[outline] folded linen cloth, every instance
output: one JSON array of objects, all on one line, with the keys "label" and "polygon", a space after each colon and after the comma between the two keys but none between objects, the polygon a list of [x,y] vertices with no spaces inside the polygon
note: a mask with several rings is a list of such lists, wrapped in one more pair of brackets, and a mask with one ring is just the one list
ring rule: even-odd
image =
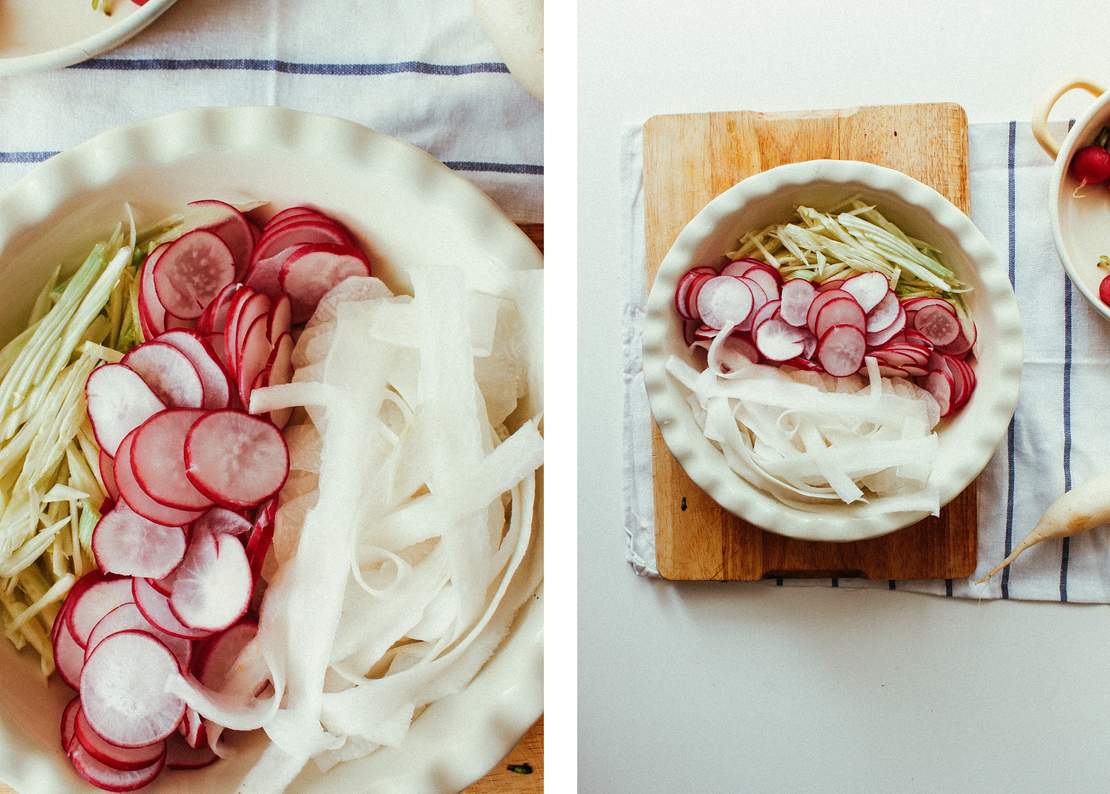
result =
[{"label": "folded linen cloth", "polygon": [[[1026,552],[1008,571],[983,585],[973,583],[1030,530],[1048,505],[1066,490],[1110,468],[1110,328],[1067,280],[1055,250],[1047,207],[1052,164],[1034,140],[1029,125],[1012,122],[969,126],[971,218],[1007,263],[1020,308],[1024,340],[1024,364],[1018,408],[1007,436],[978,480],[979,543],[977,572],[970,580],[886,581],[811,579],[770,580],[752,585],[808,585],[894,589],[967,598],[1001,598],[1110,603],[1110,532],[1101,529],[1068,540],[1047,542]],[[622,210],[625,220],[623,267],[625,278],[623,476],[624,514],[628,561],[638,575],[656,575],[652,491],[650,412],[643,383],[640,335],[646,296],[640,127],[628,130],[622,144]]]}]

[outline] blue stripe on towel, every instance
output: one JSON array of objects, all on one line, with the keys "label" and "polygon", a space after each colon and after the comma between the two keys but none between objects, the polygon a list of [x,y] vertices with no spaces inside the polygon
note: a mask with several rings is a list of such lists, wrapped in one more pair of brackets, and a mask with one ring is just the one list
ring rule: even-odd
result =
[{"label": "blue stripe on towel", "polygon": [[0,151],[0,164],[15,164],[36,163],[44,161],[57,154],[57,151],[10,151],[8,152]]},{"label": "blue stripe on towel", "polygon": [[888,589],[891,590],[895,590],[896,588],[896,581],[892,579],[888,581]]},{"label": "blue stripe on towel", "polygon": [[[544,175],[544,168],[542,164],[487,162],[481,161],[444,161],[444,165],[456,171],[463,172],[473,172],[498,173],[524,175]],[[59,153],[58,151],[0,151],[0,164],[28,164],[42,162]]]},{"label": "blue stripe on towel", "polygon": [[945,580],[945,595],[950,598],[953,597],[953,579],[949,578]]},{"label": "blue stripe on towel", "polygon": [[[1009,125],[1008,148],[1008,272],[1011,284],[1016,290],[1016,225],[1015,216],[1016,195],[1015,172],[1016,146],[1016,121],[1011,121]],[[1007,452],[1008,458],[1006,520],[1004,548],[1004,556],[1009,556],[1012,546],[1013,520],[1015,485],[1015,434],[1016,412],[1007,430]],[[1008,566],[1002,571],[1001,594],[1003,599],[1009,599],[1009,587],[1010,567]]]},{"label": "blue stripe on towel", "polygon": [[[1072,489],[1071,467],[1072,434],[1071,429],[1071,386],[1073,325],[1072,310],[1073,289],[1070,279],[1064,275],[1064,350],[1063,381],[1063,467],[1065,492]],[[1067,583],[1070,549],[1070,538],[1065,537],[1062,542],[1060,574],[1060,601],[1068,602]]]},{"label": "blue stripe on towel", "polygon": [[509,74],[508,66],[499,62],[485,62],[461,64],[437,64],[419,61],[408,61],[388,63],[308,63],[269,59],[235,58],[151,58],[139,59],[117,58],[94,58],[68,67],[74,69],[124,71],[181,70],[214,70],[271,72],[302,75],[355,76],[379,76],[406,73],[440,76],[459,76],[477,74]]}]

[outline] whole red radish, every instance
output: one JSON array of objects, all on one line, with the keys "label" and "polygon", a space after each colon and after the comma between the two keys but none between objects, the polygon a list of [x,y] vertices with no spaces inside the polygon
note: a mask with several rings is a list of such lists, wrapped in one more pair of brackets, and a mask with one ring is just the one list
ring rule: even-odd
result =
[{"label": "whole red radish", "polygon": [[1099,296],[1101,301],[1106,305],[1110,306],[1110,275],[1106,275],[1101,281],[1099,289]]},{"label": "whole red radish", "polygon": [[1071,162],[1070,169],[1073,176],[1077,179],[1089,185],[1097,185],[1106,182],[1110,177],[1110,151],[1096,145],[1088,145],[1077,151]]}]

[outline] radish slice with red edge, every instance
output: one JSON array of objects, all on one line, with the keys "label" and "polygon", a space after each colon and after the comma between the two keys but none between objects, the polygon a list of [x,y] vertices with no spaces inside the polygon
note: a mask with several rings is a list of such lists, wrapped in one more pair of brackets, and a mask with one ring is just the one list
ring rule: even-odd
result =
[{"label": "radish slice with red edge", "polygon": [[233,372],[237,372],[239,368],[239,354],[246,336],[254,322],[260,318],[265,318],[270,310],[272,303],[270,297],[262,293],[256,293],[252,291],[240,301],[229,315],[228,323],[225,329],[225,344],[228,366]]},{"label": "radish slice with red edge", "polygon": [[114,502],[119,500],[120,495],[117,483],[116,483],[114,470],[115,464],[113,459],[101,448],[98,459],[99,469],[104,487],[108,497]]},{"label": "radish slice with red edge", "polygon": [[816,315],[816,321],[812,331],[817,338],[821,338],[828,329],[835,325],[850,325],[863,332],[865,327],[866,320],[862,307],[854,300],[846,298],[842,299],[836,299],[825,302]]},{"label": "radish slice with red edge", "polygon": [[840,289],[852,295],[863,310],[865,314],[869,312],[883,300],[889,291],[890,283],[885,275],[876,271],[869,271],[852,277],[845,280]]},{"label": "radish slice with red edge", "polygon": [[179,734],[191,748],[198,748],[202,746],[207,746],[205,729],[203,719],[193,708],[187,706],[185,716],[182,720],[179,726]]},{"label": "radish slice with red edge", "polygon": [[175,330],[161,335],[157,341],[174,347],[187,357],[196,370],[202,383],[203,401],[201,407],[210,410],[226,408],[230,401],[230,389],[228,377],[208,344],[197,334],[189,331]]},{"label": "radish slice with red edge", "polygon": [[193,641],[166,633],[147,620],[134,602],[128,602],[117,607],[105,615],[96,625],[90,635],[85,651],[85,659],[89,657],[101,641],[118,632],[132,629],[148,632],[164,643],[177,660],[182,671],[188,670],[192,657]]},{"label": "radish slice with red edge", "polygon": [[211,631],[223,631],[238,621],[247,611],[253,590],[253,578],[243,545],[232,535],[199,534],[194,538],[175,578],[174,588],[169,600],[171,611],[183,624],[192,628]]},{"label": "radish slice with red edge", "polygon": [[751,266],[744,273],[741,278],[752,281],[758,285],[766,295],[768,300],[775,300],[779,298],[780,294],[779,286],[781,279],[779,275],[771,268],[767,267]]},{"label": "radish slice with red edge", "polygon": [[67,751],[71,742],[74,738],[77,713],[80,707],[80,698],[79,695],[72,698],[63,710],[60,727],[60,731],[61,745],[64,752]]},{"label": "radish slice with red edge", "polygon": [[297,245],[285,260],[279,273],[279,284],[292,300],[293,322],[298,323],[303,322],[309,318],[324,295],[346,278],[371,275],[371,268],[363,255],[348,245]]},{"label": "radish slice with red edge", "polygon": [[874,347],[882,345],[893,339],[896,336],[904,329],[907,321],[907,316],[905,311],[900,308],[893,322],[881,331],[866,334],[866,342],[869,347]]},{"label": "radish slice with red edge", "polygon": [[240,399],[243,405],[249,405],[250,392],[257,376],[264,369],[271,352],[271,345],[268,340],[266,331],[267,319],[264,315],[256,318],[244,337],[238,356],[237,388]]},{"label": "radish slice with red edge", "polygon": [[953,311],[934,305],[929,305],[918,310],[914,318],[914,328],[921,333],[935,345],[941,346],[946,345],[954,341],[960,333],[959,323]]},{"label": "radish slice with red edge", "polygon": [[224,507],[243,508],[254,506],[276,493],[284,483],[288,472],[288,452],[280,431],[269,422],[233,411],[218,411],[207,414],[192,426],[185,443],[186,474],[196,488]]},{"label": "radish slice with red edge", "polygon": [[224,287],[206,308],[198,321],[197,332],[206,335],[222,332],[225,326],[229,310],[237,293],[244,286],[234,282]]},{"label": "radish slice with red edge", "polygon": [[250,564],[253,577],[257,580],[261,573],[262,566],[273,541],[274,521],[277,503],[276,499],[272,499],[265,510],[260,512],[259,517],[254,526],[246,546],[246,553]]},{"label": "radish slice with red edge", "polygon": [[144,617],[154,626],[167,634],[184,639],[203,639],[213,632],[187,627],[173,613],[170,608],[168,596],[158,592],[147,579],[135,578],[132,582],[132,591],[134,602]]},{"label": "radish slice with red edge", "polygon": [[866,346],[863,332],[858,328],[849,324],[830,327],[819,340],[816,352],[817,359],[827,373],[837,377],[845,377],[858,371],[863,362]]},{"label": "radish slice with red edge", "polygon": [[[291,382],[293,371],[292,363],[293,339],[289,333],[285,333],[277,341],[272,351],[264,371],[268,372],[266,382],[267,386],[281,385]],[[279,429],[284,428],[292,415],[292,409],[286,408],[270,412],[270,419]]]},{"label": "radish slice with red edge", "polygon": [[782,283],[782,277],[778,270],[774,267],[762,261],[750,258],[743,258],[729,264],[726,268],[743,267],[735,274],[741,276],[748,276],[757,270],[761,270],[774,279],[778,285]]},{"label": "radish slice with red edge", "polygon": [[205,768],[220,759],[211,748],[206,744],[196,748],[190,747],[181,736],[170,737],[167,744],[166,768],[186,770]]},{"label": "radish slice with red edge", "polygon": [[204,685],[215,690],[221,690],[229,672],[238,658],[240,653],[257,635],[258,627],[253,621],[245,620],[236,624],[225,631],[206,640],[198,648],[195,667],[197,679]]},{"label": "radish slice with red edge", "polygon": [[925,388],[936,400],[940,408],[941,417],[947,416],[951,411],[952,382],[951,377],[940,371],[932,371],[925,380]]},{"label": "radish slice with red edge", "polygon": [[203,511],[182,510],[170,507],[155,500],[142,488],[133,470],[132,463],[132,442],[139,428],[135,429],[121,443],[115,461],[115,475],[121,497],[133,511],[147,519],[166,526],[184,526],[199,518]]},{"label": "radish slice with red edge", "polygon": [[93,555],[101,571],[126,576],[141,576],[159,579],[170,574],[183,559],[186,547],[186,532],[180,527],[168,527],[151,522],[135,513],[122,500],[109,511],[103,514],[94,529],[91,543]]},{"label": "radish slice with red edge", "polygon": [[323,214],[316,210],[306,206],[301,205],[298,205],[284,209],[278,212],[269,219],[265,225],[267,228],[275,226],[282,222],[292,217],[303,216],[313,216],[323,218],[327,218]]},{"label": "radish slice with red edge", "polygon": [[225,243],[232,255],[236,274],[241,275],[247,269],[254,246],[254,236],[250,222],[237,208],[223,201],[208,199],[190,202],[186,207],[184,214],[184,225],[190,229],[202,229],[215,234]]},{"label": "radish slice with red edge", "polygon": [[161,256],[153,269],[154,286],[159,300],[168,313],[185,320],[196,320],[224,287],[235,280],[234,258],[227,245],[215,234],[202,230],[195,230],[178,237]]},{"label": "radish slice with red edge", "polygon": [[87,640],[96,624],[109,612],[118,606],[132,600],[130,583],[127,578],[97,576],[90,585],[79,592],[68,606],[67,618],[67,626],[74,640],[83,648],[87,645]]},{"label": "radish slice with red edge", "polygon": [[780,319],[771,319],[762,323],[754,335],[754,341],[757,349],[762,356],[772,361],[780,362],[799,357],[804,353],[804,340],[801,330],[789,325]]},{"label": "radish slice with red edge", "polygon": [[[212,500],[191,485],[185,474],[185,457],[183,452],[186,438],[192,426],[207,414],[198,409],[169,409],[153,416],[136,431],[131,447],[131,467],[142,490],[159,503],[177,510],[192,511],[206,511],[212,504]],[[160,574],[150,578],[161,578]]]},{"label": "radish slice with red edge", "polygon": [[213,507],[194,523],[192,528],[194,533],[201,533],[242,535],[250,531],[252,527],[252,523],[240,514],[228,509],[217,507]]},{"label": "radish slice with red edge", "polygon": [[77,642],[63,619],[60,613],[54,624],[61,627],[55,634],[52,640],[52,645],[55,667],[63,682],[75,690],[79,688],[81,672],[84,665],[84,650]]},{"label": "radish slice with red edge", "polygon": [[145,746],[167,738],[174,732],[185,711],[185,703],[180,698],[165,691],[167,679],[180,673],[177,660],[163,643],[150,634],[135,630],[126,630],[106,637],[86,661],[81,677],[82,710],[89,724],[98,735],[114,745],[131,748]]},{"label": "radish slice with red edge", "polygon": [[812,302],[807,312],[806,325],[812,333],[815,331],[817,318],[820,311],[829,301],[840,299],[846,299],[855,302],[855,298],[848,293],[841,290],[829,290],[825,291],[819,291]]},{"label": "radish slice with red edge", "polygon": [[282,294],[274,302],[268,315],[267,324],[267,338],[273,345],[282,335],[290,332],[292,325],[292,304],[289,296]]},{"label": "radish slice with red edge", "polygon": [[[197,369],[188,356],[174,346],[164,342],[159,339],[134,347],[120,362],[140,375],[161,402],[168,407],[185,408],[199,408],[204,402],[203,382]],[[188,332],[177,331],[170,333],[180,334]]]},{"label": "radish slice with red edge", "polygon": [[350,245],[350,240],[344,229],[330,219],[321,219],[307,217],[292,219],[268,226],[252,257],[252,268],[259,262],[292,247],[303,244],[324,245]]},{"label": "radish slice with red edge", "polygon": [[123,747],[112,744],[97,734],[92,728],[84,714],[83,709],[78,709],[75,722],[75,736],[85,750],[98,761],[120,771],[134,771],[143,769],[155,764],[166,754],[166,744],[164,740],[140,747]]},{"label": "radish slice with red edge", "polygon": [[777,313],[781,313],[781,301],[780,300],[770,301],[763,305],[754,315],[751,325],[751,329],[754,333],[762,323],[775,317]]},{"label": "radish slice with red edge", "polygon": [[896,319],[900,310],[900,303],[894,291],[888,291],[875,307],[868,312],[865,331],[869,333],[881,331],[889,327]]},{"label": "radish slice with red edge", "polygon": [[784,283],[781,289],[781,306],[779,310],[781,318],[790,325],[797,327],[806,326],[806,319],[809,308],[817,294],[816,290],[809,281],[799,278],[795,278]]},{"label": "radish slice with red edge", "polygon": [[704,323],[715,328],[740,325],[753,310],[754,297],[750,289],[744,282],[735,277],[713,277],[706,282],[698,296],[698,313]]},{"label": "radish slice with red edge", "polygon": [[74,737],[67,751],[69,759],[78,775],[88,782],[101,789],[113,792],[126,792],[139,789],[151,783],[162,771],[165,760],[164,756],[149,766],[139,770],[127,771],[116,769],[98,760]]},{"label": "radish slice with red edge", "polygon": [[289,248],[281,251],[271,257],[254,261],[247,274],[246,285],[251,289],[274,298],[282,294],[282,290],[279,279],[282,266],[293,249]]},{"label": "radish slice with red edge", "polygon": [[154,337],[165,330],[166,316],[165,309],[157,298],[153,278],[153,270],[160,256],[168,249],[170,243],[163,243],[153,250],[146,258],[141,269],[139,290],[137,302],[141,329],[144,339],[149,339]]},{"label": "radish slice with red edge", "polygon": [[122,364],[105,364],[92,371],[86,382],[85,390],[89,417],[97,443],[106,454],[115,457],[122,440],[133,430],[165,407],[139,374]]},{"label": "radish slice with red edge", "polygon": [[817,287],[817,291],[821,293],[833,290],[840,289],[844,283],[845,279],[836,279],[828,281],[821,284]]}]

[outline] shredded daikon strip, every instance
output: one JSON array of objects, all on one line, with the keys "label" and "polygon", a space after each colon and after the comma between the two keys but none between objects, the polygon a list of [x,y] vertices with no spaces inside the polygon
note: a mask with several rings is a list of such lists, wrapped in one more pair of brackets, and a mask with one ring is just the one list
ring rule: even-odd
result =
[{"label": "shredded daikon strip", "polygon": [[517,414],[519,399],[543,383],[533,362],[542,340],[542,275],[499,273],[479,284],[469,284],[459,268],[441,267],[413,273],[414,297],[392,296],[376,278],[350,278],[326,295],[295,346],[293,383],[253,391],[251,412],[305,407],[309,421],[286,428],[292,471],[280,497],[257,638],[245,648],[236,665],[267,670],[275,693],[264,699],[255,697],[259,682],[246,675],[217,694],[182,676],[170,687],[208,719],[209,743],[222,755],[221,726],[262,727],[273,742],[244,781],[242,791],[280,791],[311,757],[322,768],[400,743],[422,707],[465,686],[500,643],[516,613],[541,582],[542,562],[532,532],[537,470],[542,464],[543,443],[537,420]]},{"label": "shredded daikon strip", "polygon": [[873,358],[866,359],[867,383],[857,377],[833,378],[814,373],[757,365],[739,356],[727,373],[715,372],[711,366],[699,373],[679,358],[670,357],[665,368],[691,395],[693,414],[707,439],[720,449],[729,467],[740,477],[788,505],[813,512],[831,500],[854,505],[861,515],[911,510],[935,513],[939,510],[938,494],[927,485],[940,445],[933,430],[939,419],[939,408],[929,394],[903,379],[883,379]]}]

